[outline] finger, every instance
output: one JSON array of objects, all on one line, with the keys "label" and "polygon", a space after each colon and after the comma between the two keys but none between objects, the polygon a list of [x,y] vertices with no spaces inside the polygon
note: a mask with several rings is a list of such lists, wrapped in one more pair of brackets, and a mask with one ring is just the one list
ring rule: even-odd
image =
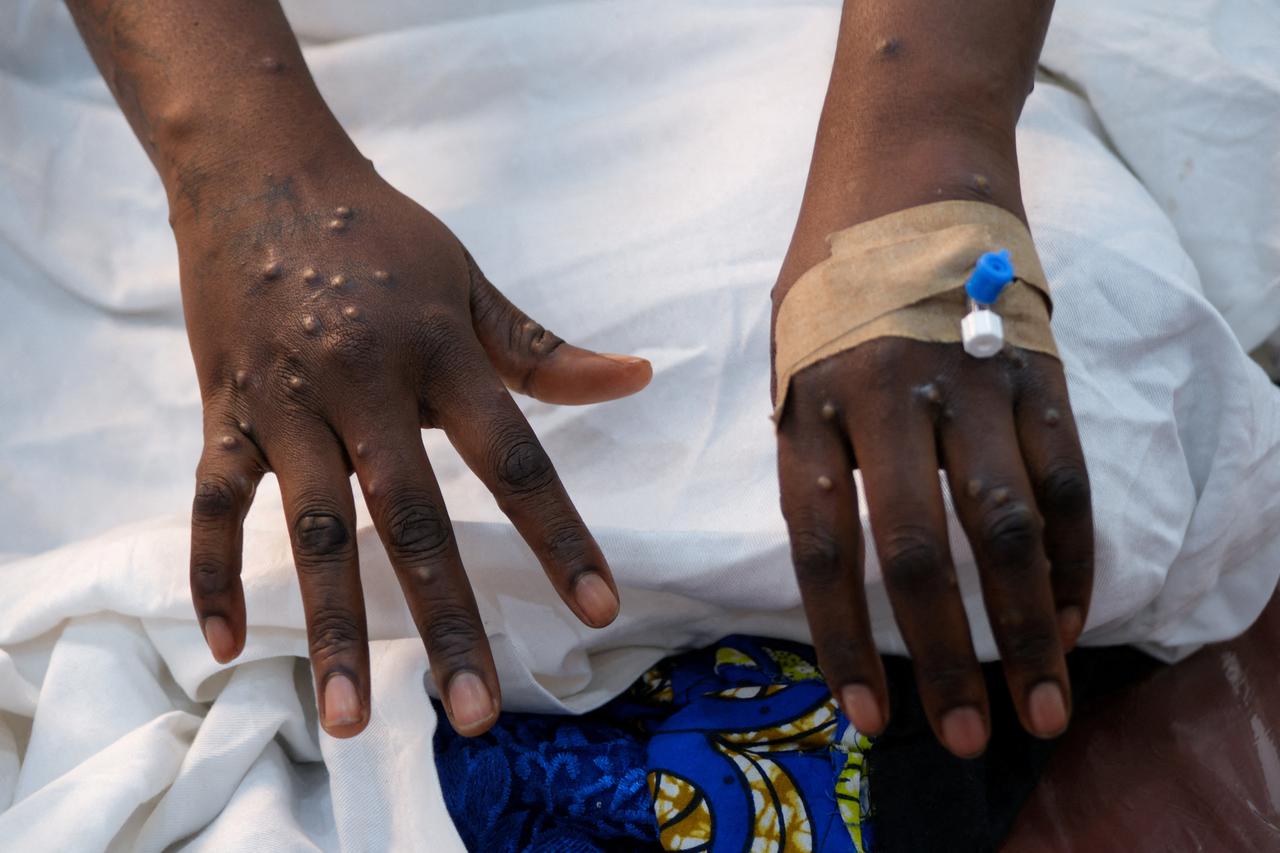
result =
[{"label": "finger", "polygon": [[444,402],[432,407],[436,419],[471,470],[481,479],[532,550],[560,595],[581,621],[596,628],[606,626],[618,615],[618,593],[604,555],[574,506],[540,442],[513,400],[478,352],[470,367],[435,377],[427,393]]},{"label": "finger", "polygon": [[979,568],[985,604],[1015,708],[1026,730],[1042,737],[1055,736],[1066,727],[1070,705],[1069,683],[1055,620],[1048,565],[1041,541],[1041,522],[1014,430],[1011,396],[998,363],[972,361],[961,366],[954,393],[946,394],[946,405],[951,415],[940,422],[941,446],[957,514],[972,547]]},{"label": "finger", "polygon": [[190,569],[190,585],[194,606],[207,644],[216,660],[225,664],[243,651],[246,635],[246,617],[243,588],[240,580],[244,518],[251,504],[256,487],[263,474],[263,464],[256,447],[237,431],[216,420],[206,430],[206,445],[197,469],[197,485],[192,507]]},{"label": "finger", "polygon": [[392,563],[429,658],[431,673],[455,730],[466,736],[481,734],[496,720],[500,706],[500,688],[487,637],[461,559],[439,487],[430,465],[412,411],[380,432],[367,428],[357,434],[378,437],[357,443],[352,455],[371,515]]},{"label": "finger", "polygon": [[790,538],[792,559],[820,668],[846,716],[860,732],[873,735],[881,733],[890,713],[884,671],[873,640],[863,584],[862,530],[849,450],[837,424],[835,405],[796,386],[792,393],[778,432],[778,465],[782,507]]},{"label": "finger", "polygon": [[647,386],[652,377],[652,365],[646,360],[635,356],[597,353],[567,343],[524,314],[485,278],[468,255],[472,279],[471,310],[475,332],[498,374],[510,389],[549,403],[578,404],[601,402],[631,395]]},{"label": "finger", "polygon": [[1056,361],[1045,355],[1030,353],[1028,357],[1033,363],[1044,362],[1042,369],[1035,371],[1038,382],[1022,390],[1015,415],[1019,444],[1044,522],[1044,548],[1051,567],[1050,577],[1054,598],[1059,636],[1065,650],[1073,648],[1083,629],[1090,604],[1094,570],[1094,537],[1089,478],[1061,367]]},{"label": "finger", "polygon": [[[975,756],[985,748],[989,732],[989,712],[984,682],[975,655],[949,549],[945,511],[939,479],[933,423],[927,410],[928,402],[911,389],[909,379],[885,378],[878,394],[847,395],[858,401],[846,418],[855,456],[863,475],[873,535],[893,611],[913,660],[922,703],[937,737],[949,750],[961,757]],[[874,371],[887,377],[895,369],[895,360],[888,359]],[[904,388],[902,395],[889,389]]]},{"label": "finger", "polygon": [[321,722],[329,735],[348,738],[362,731],[368,721],[370,688],[367,633],[355,534],[355,514],[345,457],[331,432],[321,424],[294,424],[286,446],[270,445],[268,453],[279,480],[303,602]]}]

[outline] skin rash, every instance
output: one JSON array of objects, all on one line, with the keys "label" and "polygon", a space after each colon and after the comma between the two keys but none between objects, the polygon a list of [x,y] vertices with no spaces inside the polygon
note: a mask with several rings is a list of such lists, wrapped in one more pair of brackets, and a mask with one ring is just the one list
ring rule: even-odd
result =
[{"label": "skin rash", "polygon": [[[923,704],[939,740],[958,756],[978,755],[990,735],[989,709],[952,563],[938,470],[945,470],[956,511],[977,559],[985,602],[1019,718],[1031,733],[1048,737],[1062,732],[1070,713],[1070,690],[1063,656],[1082,631],[1093,582],[1093,535],[1088,479],[1060,362],[1051,357],[1010,347],[993,359],[968,358],[960,346],[882,337],[811,366],[794,377],[778,430],[781,505],[792,539],[792,556],[821,667],[844,711],[864,733],[880,733],[890,714],[882,664],[875,650],[863,586],[864,545],[852,468],[860,468],[875,546],[897,623],[913,658]],[[943,200],[966,199],[998,204],[1024,220],[1013,131],[1032,82],[1052,3],[987,0],[957,5],[915,0],[875,3],[848,0],[844,7],[833,69],[797,227],[773,293],[775,310],[800,275],[827,257],[826,235],[898,210]]]},{"label": "skin rash", "polygon": [[[358,733],[369,720],[369,667],[349,473],[354,471],[431,659],[431,672],[455,727],[466,735],[486,730],[500,708],[500,685],[419,429],[442,428],[524,537],[567,604],[587,625],[606,625],[618,611],[617,593],[607,564],[507,389],[557,403],[589,403],[637,392],[652,375],[644,360],[589,352],[564,342],[510,304],[441,221],[380,179],[320,98],[279,4],[270,0],[67,0],[84,40],[165,184],[179,257],[185,316],[204,403],[205,437],[192,516],[191,592],[207,641],[218,660],[232,660],[245,645],[245,606],[240,580],[241,525],[259,479],[269,471],[280,480],[305,609],[322,724],[337,737]],[[923,703],[939,739],[957,755],[983,750],[990,728],[987,702],[949,552],[938,471],[943,468],[979,565],[987,607],[1022,724],[1042,737],[1060,733],[1071,711],[1064,657],[1083,629],[1092,583],[1093,541],[1088,479],[1059,361],[1011,349],[987,361],[968,358],[959,346],[880,338],[798,372],[778,427],[779,486],[798,580],[821,665],[836,698],[861,731],[877,734],[890,718],[883,669],[873,644],[862,581],[863,545],[852,470],[860,467],[889,598],[915,663]],[[961,5],[922,0],[846,1],[801,212],[772,296],[775,308],[799,275],[826,257],[825,235],[890,212],[945,199],[975,199],[1002,206],[1024,220],[1014,136],[1052,7],[1043,0],[976,0]]]},{"label": "skin rash", "polygon": [[492,725],[500,707],[500,689],[483,627],[420,433],[423,427],[441,428],[525,538],[569,608],[587,625],[604,626],[620,606],[608,564],[507,389],[553,403],[593,403],[634,393],[648,384],[652,369],[644,359],[590,352],[567,343],[518,310],[491,282],[443,222],[386,183],[356,149],[320,98],[278,4],[261,0],[137,0],[68,2],[87,44],[165,184],[178,252],[185,318],[204,405],[205,448],[197,468],[192,515],[191,590],[202,629],[216,659],[229,662],[245,647],[246,611],[240,578],[242,523],[260,479],[270,471],[280,482],[305,612],[321,722],[336,737],[357,734],[371,714],[367,629],[360,586],[350,474],[354,471],[430,658],[432,677],[456,728],[475,735]]}]

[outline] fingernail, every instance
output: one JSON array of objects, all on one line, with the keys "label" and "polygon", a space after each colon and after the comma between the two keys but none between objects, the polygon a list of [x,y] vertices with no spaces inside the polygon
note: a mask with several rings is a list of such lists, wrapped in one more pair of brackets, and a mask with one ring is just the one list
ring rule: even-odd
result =
[{"label": "fingernail", "polygon": [[207,644],[216,660],[224,663],[230,660],[235,654],[235,642],[229,626],[225,619],[220,616],[210,616],[204,620],[203,631]]},{"label": "fingernail", "polygon": [[596,627],[603,627],[614,619],[618,610],[618,599],[604,579],[597,572],[587,572],[579,577],[574,586],[573,592],[575,600],[591,624]]},{"label": "fingernail", "polygon": [[941,725],[944,743],[954,754],[963,757],[976,756],[985,748],[986,732],[980,713],[974,707],[960,707],[950,711],[943,717]]},{"label": "fingernail", "polygon": [[497,713],[491,694],[481,678],[473,672],[463,671],[455,675],[449,682],[448,691],[449,710],[455,729],[472,729],[486,722]]},{"label": "fingernail", "polygon": [[1028,699],[1028,711],[1033,733],[1041,737],[1051,737],[1057,735],[1067,726],[1067,714],[1063,694],[1058,684],[1050,680],[1039,684],[1032,689]]},{"label": "fingernail", "polygon": [[844,685],[840,690],[840,698],[842,710],[859,732],[872,735],[880,733],[883,727],[883,717],[874,694],[869,687],[861,684]]},{"label": "fingernail", "polygon": [[1076,643],[1083,628],[1083,617],[1080,608],[1072,606],[1060,610],[1057,615],[1057,622],[1061,643],[1065,651],[1069,651],[1074,648]]},{"label": "fingernail", "polygon": [[359,698],[354,684],[346,675],[339,673],[331,676],[325,684],[323,710],[326,727],[345,726],[359,723],[362,715]]},{"label": "fingernail", "polygon": [[601,356],[608,359],[624,365],[628,366],[646,363],[647,360],[643,358],[629,355],[609,353],[600,353]]}]

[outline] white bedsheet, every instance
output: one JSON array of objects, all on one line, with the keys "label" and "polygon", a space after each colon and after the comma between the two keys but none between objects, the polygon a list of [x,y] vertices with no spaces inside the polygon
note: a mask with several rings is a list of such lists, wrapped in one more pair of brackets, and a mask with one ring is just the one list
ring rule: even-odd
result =
[{"label": "white bedsheet", "polygon": [[[581,409],[522,403],[611,561],[622,591],[623,616],[605,632],[582,629],[557,602],[525,547],[440,436],[426,435],[501,670],[508,708],[581,711],[607,700],[658,657],[736,631],[806,639],[776,495],[768,390],[768,295],[795,217],[831,56],[838,3],[823,2],[505,2],[289,2],[319,86],[384,176],[444,218],[511,298],[571,341],[651,358],[655,382],[637,398]],[[379,543],[366,524],[359,536],[373,647],[374,720],[365,735],[345,743],[317,734],[301,611],[275,483],[265,482],[247,524],[244,568],[251,632],[238,666],[216,666],[200,639],[187,594],[187,517],[202,419],[181,321],[175,256],[160,185],[55,0],[8,0],[0,17],[0,850],[161,849],[180,840],[195,850],[447,850],[461,848],[441,801],[430,748],[435,716],[421,688],[426,661]],[[1280,573],[1280,396],[1242,352],[1280,326],[1280,85],[1278,13],[1260,0],[1060,1],[1043,60],[1057,82],[1042,81],[1030,98],[1020,131],[1024,195],[1056,300],[1054,319],[1095,489],[1099,575],[1085,643],[1142,642],[1170,658],[1243,629],[1263,607]],[[994,657],[967,545],[953,524],[953,542],[979,653]],[[902,651],[871,556],[869,570],[876,635],[884,651]]]}]

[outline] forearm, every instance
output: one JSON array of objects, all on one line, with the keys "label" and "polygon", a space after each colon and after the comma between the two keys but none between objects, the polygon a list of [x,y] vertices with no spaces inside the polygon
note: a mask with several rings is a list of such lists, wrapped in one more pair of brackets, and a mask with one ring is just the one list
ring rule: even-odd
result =
[{"label": "forearm", "polygon": [[199,3],[176,0],[66,0],[92,56],[164,182],[174,217],[199,215],[200,208],[231,203],[227,185],[261,180],[276,167],[287,172],[317,168],[333,161],[357,156],[355,148],[320,96],[279,3],[274,0],[203,0]]},{"label": "forearm", "polygon": [[800,218],[781,280],[786,287],[804,271],[826,257],[825,235],[860,222],[913,206],[949,199],[988,200],[1024,217],[1017,168],[1014,128],[1033,82],[1036,63],[1052,9],[1052,0],[974,0],[964,3],[940,3],[935,0],[894,0],[874,3],[863,0],[845,0],[831,79],[819,126]]}]

